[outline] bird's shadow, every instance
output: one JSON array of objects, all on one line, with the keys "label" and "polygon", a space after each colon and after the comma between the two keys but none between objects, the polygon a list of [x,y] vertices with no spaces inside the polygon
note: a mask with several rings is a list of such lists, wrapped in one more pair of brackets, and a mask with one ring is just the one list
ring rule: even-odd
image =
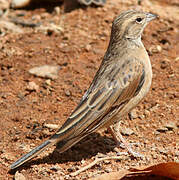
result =
[{"label": "bird's shadow", "polygon": [[23,165],[13,170],[8,171],[10,172],[8,173],[13,174],[15,173],[17,169],[20,170],[24,169],[28,169],[33,165],[37,165],[46,163],[49,164],[55,165],[56,163],[60,164],[70,162],[79,162],[83,159],[89,159],[95,156],[99,153],[106,154],[111,151],[113,151],[116,146],[116,144],[112,138],[106,136],[102,136],[98,133],[94,133],[86,137],[78,143],[72,147],[68,150],[62,153],[58,152],[58,144],[56,147],[53,152],[46,156],[42,158],[40,158],[27,162]]}]

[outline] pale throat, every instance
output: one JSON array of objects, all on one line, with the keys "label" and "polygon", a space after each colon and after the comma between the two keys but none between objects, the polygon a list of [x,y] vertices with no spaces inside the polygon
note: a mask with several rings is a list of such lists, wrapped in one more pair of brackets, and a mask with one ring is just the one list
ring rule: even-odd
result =
[{"label": "pale throat", "polygon": [[128,46],[129,44],[130,48],[134,49],[137,47],[135,46],[140,47],[144,47],[144,46],[141,40],[141,34],[139,37],[135,38],[127,38]]}]

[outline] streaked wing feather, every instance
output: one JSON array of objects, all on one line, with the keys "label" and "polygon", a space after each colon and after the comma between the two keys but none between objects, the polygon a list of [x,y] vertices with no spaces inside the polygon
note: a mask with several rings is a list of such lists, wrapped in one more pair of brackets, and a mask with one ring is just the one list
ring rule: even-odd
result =
[{"label": "streaked wing feather", "polygon": [[[52,138],[58,137],[58,140],[60,140],[59,136],[62,135],[62,139],[66,141],[66,140],[70,140],[74,145],[73,140],[77,142],[79,137],[80,139],[102,127],[106,122],[104,122],[108,120],[118,113],[119,110],[124,107],[125,104],[140,91],[145,80],[145,74],[143,64],[140,63],[135,59],[121,65],[122,67],[120,72],[116,69],[108,75],[111,78],[106,79],[105,75],[101,74],[100,79],[97,79],[98,82],[97,87],[94,88],[92,84],[97,82],[92,82],[91,87],[93,87],[88,93],[84,95],[82,99],[77,107],[65,123],[59,130]],[[118,71],[118,73],[115,72]]]}]

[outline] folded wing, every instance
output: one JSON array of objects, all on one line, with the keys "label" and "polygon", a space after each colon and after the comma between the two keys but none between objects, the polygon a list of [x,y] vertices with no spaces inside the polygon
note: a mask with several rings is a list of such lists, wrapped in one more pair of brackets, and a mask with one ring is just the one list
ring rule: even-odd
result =
[{"label": "folded wing", "polygon": [[76,143],[89,134],[99,129],[121,110],[125,104],[129,102],[131,98],[132,98],[138,94],[144,83],[145,79],[145,73],[143,65],[134,59],[134,60],[127,61],[121,65],[114,65],[114,67],[108,69],[113,69],[113,72],[106,70],[103,71],[101,67],[101,72],[98,72],[98,76],[102,79],[96,78],[95,77],[89,89],[85,94],[77,107],[71,115],[64,124],[55,135],[50,138],[53,139],[58,139],[59,143],[59,147],[62,152],[69,148]]}]

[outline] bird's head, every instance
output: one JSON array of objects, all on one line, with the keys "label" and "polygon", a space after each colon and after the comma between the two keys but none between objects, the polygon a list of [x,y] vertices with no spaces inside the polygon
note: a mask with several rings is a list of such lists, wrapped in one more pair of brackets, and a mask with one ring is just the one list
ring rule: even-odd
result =
[{"label": "bird's head", "polygon": [[140,38],[145,27],[149,22],[157,17],[158,16],[151,13],[147,13],[133,10],[129,10],[120,14],[113,22],[112,29],[112,33],[114,36],[113,38],[121,39],[125,38],[126,39],[130,39],[134,40]]}]

